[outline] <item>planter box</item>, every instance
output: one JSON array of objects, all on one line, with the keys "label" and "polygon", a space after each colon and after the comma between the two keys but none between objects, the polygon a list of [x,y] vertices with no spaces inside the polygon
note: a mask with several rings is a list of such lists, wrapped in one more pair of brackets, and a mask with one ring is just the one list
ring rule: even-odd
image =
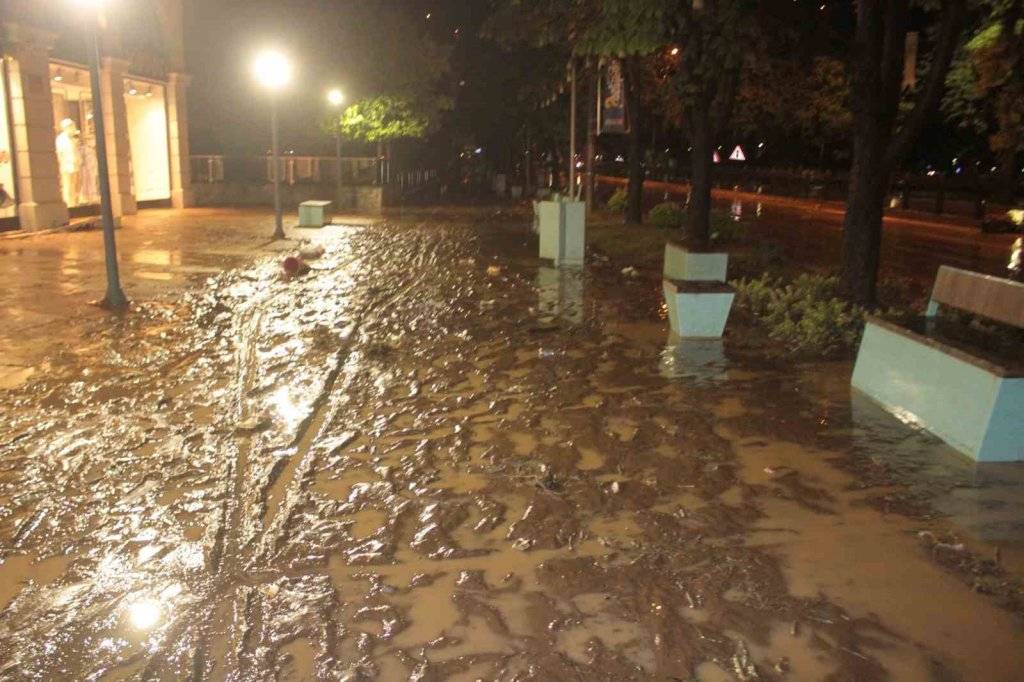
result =
[{"label": "planter box", "polygon": [[722,282],[726,281],[728,258],[728,254],[721,252],[707,252],[691,250],[675,242],[667,242],[665,246],[663,273],[665,279],[691,281],[707,281]]},{"label": "planter box", "polygon": [[669,319],[672,332],[680,337],[687,338],[697,337],[704,338],[714,338],[722,336],[736,294],[731,286],[722,282],[696,282],[666,279],[663,282],[663,290],[668,309]]},{"label": "planter box", "polygon": [[539,228],[540,235],[539,256],[554,261],[556,265],[582,266],[584,261],[585,247],[585,203],[573,201],[541,201],[538,206]]}]

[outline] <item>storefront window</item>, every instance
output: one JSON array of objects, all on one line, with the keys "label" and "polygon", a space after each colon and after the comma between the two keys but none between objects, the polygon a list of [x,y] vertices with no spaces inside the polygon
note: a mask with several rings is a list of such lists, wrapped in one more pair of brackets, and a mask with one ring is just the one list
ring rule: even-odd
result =
[{"label": "storefront window", "polygon": [[[17,207],[15,199],[14,170],[14,152],[11,144],[10,133],[10,121],[8,113],[8,96],[6,85],[5,73],[0,72],[0,219],[7,219],[17,217]],[[0,60],[0,69],[5,66]]]},{"label": "storefront window", "polygon": [[135,198],[139,201],[167,200],[171,195],[169,160],[168,131],[164,85],[131,79],[125,79],[125,98],[131,155],[132,173]]},{"label": "storefront window", "polygon": [[69,208],[99,204],[98,170],[96,151],[96,142],[91,91],[88,72],[83,69],[51,63],[50,72],[55,126],[55,140],[63,200]]}]

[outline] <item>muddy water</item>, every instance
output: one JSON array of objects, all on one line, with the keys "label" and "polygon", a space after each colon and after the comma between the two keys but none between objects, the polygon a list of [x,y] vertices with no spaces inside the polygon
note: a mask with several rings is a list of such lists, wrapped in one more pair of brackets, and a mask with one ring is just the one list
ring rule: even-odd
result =
[{"label": "muddy water", "polygon": [[[481,210],[413,214],[376,228],[337,230],[321,236],[328,252],[305,278],[282,283],[271,260],[218,276],[209,287],[173,301],[152,301],[124,320],[98,320],[80,331],[88,346],[4,396],[0,446],[0,677],[12,679],[413,679],[417,680],[840,679],[1017,679],[1024,634],[1012,613],[942,559],[1003,548],[1013,579],[1011,559],[1024,538],[1008,521],[1022,496],[1011,469],[987,476],[932,462],[950,455],[926,435],[911,434],[914,453],[880,469],[897,450],[891,422],[853,409],[842,377],[848,366],[771,366],[724,343],[667,343],[655,289],[598,267],[583,275],[538,267],[524,225]],[[912,497],[914,514],[889,508]]]}]

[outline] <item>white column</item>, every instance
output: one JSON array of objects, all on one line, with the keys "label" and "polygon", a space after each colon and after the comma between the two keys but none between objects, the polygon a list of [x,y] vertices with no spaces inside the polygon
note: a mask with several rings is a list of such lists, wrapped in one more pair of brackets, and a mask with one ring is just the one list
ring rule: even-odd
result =
[{"label": "white column", "polygon": [[138,210],[131,188],[131,157],[127,116],[124,89],[124,80],[128,65],[126,60],[104,56],[101,68],[101,99],[103,108],[111,190],[112,209],[115,217],[135,214]]},{"label": "white column", "polygon": [[176,208],[186,208],[192,206],[194,202],[191,182],[187,100],[186,90],[189,82],[189,75],[171,72],[169,76],[167,91],[168,133],[170,152],[171,204]]},{"label": "white column", "polygon": [[48,55],[54,39],[52,34],[19,26],[7,25],[6,30],[8,56],[4,57],[9,77],[9,113],[13,130],[12,144],[15,152],[18,210],[21,228],[26,230],[45,229],[67,224],[69,212],[61,196],[59,168],[55,145],[55,129],[50,84]]}]

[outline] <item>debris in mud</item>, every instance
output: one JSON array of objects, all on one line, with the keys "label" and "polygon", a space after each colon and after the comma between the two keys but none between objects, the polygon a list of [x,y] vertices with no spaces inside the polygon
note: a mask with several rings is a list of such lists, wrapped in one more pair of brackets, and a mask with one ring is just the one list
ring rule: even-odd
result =
[{"label": "debris in mud", "polygon": [[303,275],[310,271],[310,267],[301,257],[294,255],[289,255],[283,259],[281,266],[281,275],[282,279],[289,279]]},{"label": "debris in mud", "polygon": [[631,266],[627,266],[621,270],[621,274],[625,277],[629,278],[634,279],[639,277],[639,272],[635,267]]},{"label": "debris in mud", "polygon": [[759,675],[756,667],[752,660],[748,649],[743,641],[737,641],[736,647],[736,651],[731,660],[733,670],[737,678],[744,681],[759,679]]},{"label": "debris in mud", "polygon": [[325,253],[325,249],[323,245],[319,244],[308,244],[301,247],[298,252],[298,256],[305,261],[315,260],[321,258]]},{"label": "debris in mud", "polygon": [[501,266],[495,265],[490,265],[487,269],[487,275],[490,277],[496,277],[501,275],[502,271]]}]

